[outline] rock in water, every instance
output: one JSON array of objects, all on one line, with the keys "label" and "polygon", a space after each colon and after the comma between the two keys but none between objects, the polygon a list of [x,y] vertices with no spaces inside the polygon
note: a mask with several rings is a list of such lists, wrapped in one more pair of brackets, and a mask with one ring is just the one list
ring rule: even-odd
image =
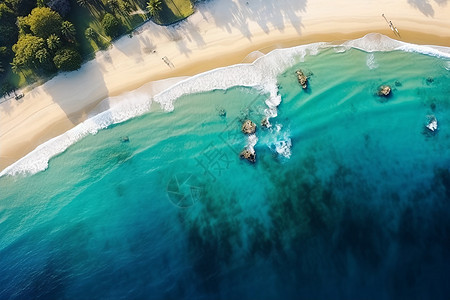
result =
[{"label": "rock in water", "polygon": [[261,126],[265,128],[270,128],[271,126],[271,125],[267,117],[264,117],[261,122]]},{"label": "rock in water", "polygon": [[123,143],[129,142],[130,141],[128,136],[124,136],[120,138],[120,141]]},{"label": "rock in water", "polygon": [[242,126],[242,132],[246,134],[251,134],[255,133],[256,129],[256,124],[254,123],[250,120],[245,120]]},{"label": "rock in water", "polygon": [[308,79],[306,75],[301,71],[303,70],[297,70],[296,72],[298,79],[299,82],[303,89],[306,89],[307,87],[307,83]]},{"label": "rock in water", "polygon": [[226,117],[226,113],[225,109],[221,108],[223,109],[219,109],[219,116],[222,117]]},{"label": "rock in water", "polygon": [[391,93],[391,87],[387,85],[382,85],[378,88],[377,95],[383,97],[388,97]]},{"label": "rock in water", "polygon": [[256,154],[254,150],[255,149],[251,149],[245,148],[247,149],[242,150],[240,154],[239,155],[241,159],[245,159],[250,162],[253,163],[257,162],[256,161]]}]

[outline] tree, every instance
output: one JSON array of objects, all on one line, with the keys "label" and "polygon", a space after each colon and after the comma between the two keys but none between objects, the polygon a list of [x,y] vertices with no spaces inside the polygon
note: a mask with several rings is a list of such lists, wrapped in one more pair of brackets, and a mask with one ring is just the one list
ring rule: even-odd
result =
[{"label": "tree", "polygon": [[49,62],[50,58],[50,56],[47,49],[43,48],[43,49],[38,50],[35,55],[37,60],[38,60],[41,65],[43,65]]},{"label": "tree", "polygon": [[29,67],[37,67],[39,63],[36,57],[36,53],[40,50],[45,48],[46,44],[44,39],[42,38],[27,34],[20,37],[17,43],[13,45],[12,49],[15,55],[13,62],[19,65]]},{"label": "tree", "polygon": [[16,17],[13,11],[4,3],[0,3],[0,20],[2,23],[7,22],[12,23],[14,22]]},{"label": "tree", "polygon": [[60,47],[61,43],[60,38],[54,34],[51,34],[47,39],[47,45],[50,50],[55,51]]},{"label": "tree", "polygon": [[118,36],[123,32],[123,28],[121,23],[116,17],[111,14],[107,13],[101,22],[106,34],[111,37],[114,38]]},{"label": "tree", "polygon": [[67,48],[59,50],[58,50],[54,58],[53,57],[53,61],[55,65],[59,70],[66,71],[70,71],[79,69],[81,66],[82,59],[79,53],[72,49]]},{"label": "tree", "polygon": [[86,38],[90,39],[95,41],[97,38],[98,34],[90,27],[85,30],[85,34]]},{"label": "tree", "polygon": [[115,13],[120,12],[120,8],[119,4],[117,0],[108,0],[107,3],[108,8],[113,12]]},{"label": "tree", "polygon": [[0,62],[0,73],[3,73],[4,72],[4,68],[3,67],[2,62]]},{"label": "tree", "polygon": [[29,23],[28,25],[28,21],[27,17],[17,17],[17,21],[16,23],[19,30],[19,34],[23,35],[28,34],[32,34],[30,27]]},{"label": "tree", "polygon": [[25,74],[22,72],[23,66],[23,65],[18,62],[14,59],[13,62],[10,63],[11,67],[11,70],[15,73],[17,74],[22,73],[22,74],[25,78]]},{"label": "tree", "polygon": [[72,41],[75,39],[76,31],[75,27],[71,22],[67,21],[63,21],[61,27],[61,32],[62,36],[66,38],[68,41]]},{"label": "tree", "polygon": [[18,29],[15,23],[16,19],[16,16],[12,10],[4,3],[0,3],[0,45],[4,46],[6,45],[10,46],[14,44],[17,39]]},{"label": "tree", "polygon": [[59,35],[60,31],[61,33],[62,20],[61,16],[56,12],[47,7],[41,7],[37,8],[34,8],[31,13],[26,19],[26,22],[29,24],[31,32],[35,35],[42,38],[48,38],[52,34]]},{"label": "tree", "polygon": [[5,0],[7,1],[2,1],[9,5],[7,6],[11,7],[17,16],[25,16],[29,14],[32,9],[36,6],[36,0]]},{"label": "tree", "polygon": [[150,15],[153,17],[157,16],[162,9],[162,1],[160,0],[149,0],[148,4],[147,5],[147,10],[148,10]]}]

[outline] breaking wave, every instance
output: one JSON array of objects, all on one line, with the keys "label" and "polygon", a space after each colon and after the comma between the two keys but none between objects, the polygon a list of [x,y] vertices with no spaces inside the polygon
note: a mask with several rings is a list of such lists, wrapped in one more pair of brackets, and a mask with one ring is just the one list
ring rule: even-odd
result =
[{"label": "breaking wave", "polygon": [[[450,48],[437,46],[419,45],[411,44],[395,40],[380,34],[369,34],[361,38],[344,42],[340,45],[334,45],[330,43],[316,43],[283,49],[276,49],[264,56],[257,58],[252,64],[240,64],[212,70],[186,79],[159,93],[152,98],[150,94],[139,91],[133,91],[117,97],[124,98],[108,109],[88,119],[67,132],[44,143],[24,157],[2,171],[0,175],[33,174],[46,169],[51,158],[65,151],[68,147],[89,134],[95,134],[100,130],[114,124],[119,123],[148,112],[152,103],[155,102],[161,105],[162,109],[171,112],[174,108],[174,102],[180,97],[188,94],[205,92],[218,89],[224,90],[237,86],[251,87],[268,96],[265,102],[267,106],[265,113],[268,118],[277,117],[277,108],[281,101],[277,84],[277,76],[290,67],[303,60],[306,55],[317,55],[321,50],[332,48],[336,51],[340,52],[355,48],[369,53],[373,52],[398,51],[415,52],[443,58],[450,58]],[[278,153],[285,157],[289,157],[291,142],[288,136],[283,135],[282,139],[277,141],[272,147]],[[376,63],[369,54],[367,64],[369,68],[376,67]]]}]

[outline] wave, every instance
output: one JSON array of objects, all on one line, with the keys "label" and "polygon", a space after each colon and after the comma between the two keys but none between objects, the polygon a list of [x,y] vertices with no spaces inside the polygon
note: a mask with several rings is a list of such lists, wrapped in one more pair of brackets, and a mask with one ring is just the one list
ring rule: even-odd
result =
[{"label": "wave", "polygon": [[[124,100],[106,110],[88,119],[67,132],[44,143],[24,157],[2,171],[0,175],[33,174],[48,168],[48,163],[51,158],[65,151],[68,147],[89,134],[95,134],[100,130],[114,124],[119,123],[148,112],[153,101],[159,103],[164,110],[171,112],[174,108],[174,102],[180,97],[188,94],[205,92],[218,89],[224,90],[237,86],[242,86],[254,88],[267,95],[265,115],[269,118],[277,116],[277,107],[281,102],[281,98],[278,92],[277,81],[277,76],[303,59],[308,55],[316,55],[323,49],[328,49],[332,48],[339,52],[346,51],[353,48],[361,50],[369,53],[373,52],[398,51],[415,52],[443,58],[450,58],[450,48],[435,46],[410,44],[392,39],[384,35],[372,33],[358,39],[347,41],[339,45],[324,42],[298,46],[292,48],[278,49],[272,51],[266,55],[258,58],[251,64],[241,64],[215,69],[183,80],[157,94],[152,98],[150,94],[137,91],[127,93],[120,96]],[[290,146],[290,141],[285,136],[284,143],[275,148],[285,156],[290,156],[290,152],[286,150],[286,146]]]}]

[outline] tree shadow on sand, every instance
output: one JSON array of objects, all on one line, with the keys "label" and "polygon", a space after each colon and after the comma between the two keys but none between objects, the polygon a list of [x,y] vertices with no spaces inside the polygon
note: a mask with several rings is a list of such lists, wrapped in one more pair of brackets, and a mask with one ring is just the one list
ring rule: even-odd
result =
[{"label": "tree shadow on sand", "polygon": [[218,27],[223,28],[228,32],[235,30],[239,30],[244,36],[250,40],[252,36],[249,27],[249,22],[257,23],[264,32],[268,33],[272,28],[282,33],[289,22],[296,30],[301,35],[301,18],[298,13],[306,11],[307,0],[300,0],[294,4],[290,1],[285,0],[275,1],[253,0],[237,3],[231,0],[223,0],[219,2],[216,1],[211,4],[205,4],[202,8],[201,13],[205,19],[212,16],[213,20]]},{"label": "tree shadow on sand", "polygon": [[[429,1],[430,0],[408,0],[408,4],[409,4],[420,11],[423,14],[428,17],[434,17],[435,12],[432,6]],[[435,2],[439,4],[438,5],[442,6],[446,4],[447,0],[435,0]]]}]

